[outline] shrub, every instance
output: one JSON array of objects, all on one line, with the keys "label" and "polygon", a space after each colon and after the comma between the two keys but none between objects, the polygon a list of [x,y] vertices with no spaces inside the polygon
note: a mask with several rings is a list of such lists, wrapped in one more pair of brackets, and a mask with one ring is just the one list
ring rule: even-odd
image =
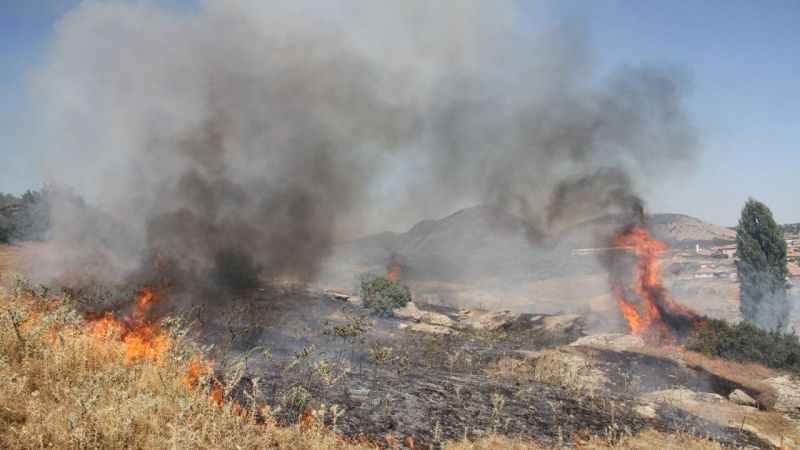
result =
[{"label": "shrub", "polygon": [[688,339],[686,343],[686,349],[700,352],[707,355],[732,360],[757,362],[771,368],[788,370],[800,374],[800,340],[795,333],[785,333],[778,331],[765,331],[748,322],[742,322],[735,324],[731,324],[722,320],[709,319],[706,323],[698,328]]},{"label": "shrub", "polygon": [[743,209],[737,230],[737,254],[739,258],[737,269],[740,286],[740,310],[744,319],[768,330],[785,330],[791,307],[787,294],[785,285],[788,274],[787,263],[787,247],[782,231],[774,220],[771,212],[767,206],[750,198]]},{"label": "shrub", "polygon": [[399,308],[405,306],[411,299],[411,294],[408,288],[383,276],[379,276],[374,274],[368,274],[362,277],[360,285],[361,295],[364,305],[380,315],[387,316],[391,316],[393,308]]}]

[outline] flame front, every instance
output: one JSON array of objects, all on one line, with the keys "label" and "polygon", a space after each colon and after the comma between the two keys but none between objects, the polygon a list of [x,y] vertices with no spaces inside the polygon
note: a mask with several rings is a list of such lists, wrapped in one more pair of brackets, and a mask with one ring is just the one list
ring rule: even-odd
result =
[{"label": "flame front", "polygon": [[[118,317],[109,312],[97,317],[87,319],[90,334],[96,338],[101,344],[110,339],[117,339],[122,343],[125,353],[125,364],[130,365],[144,361],[150,361],[160,364],[174,344],[172,337],[161,325],[160,321],[150,319],[152,307],[159,301],[160,297],[153,288],[143,288],[137,295],[131,307],[131,314]],[[198,357],[189,361],[186,371],[180,381],[188,390],[194,390],[200,385],[200,381],[211,373],[213,369],[213,363]],[[224,392],[220,383],[212,380],[210,399],[219,405],[223,404]]]},{"label": "flame front", "polygon": [[137,320],[144,321],[146,317],[148,312],[155,302],[156,300],[156,295],[153,289],[146,287],[142,289],[137,297],[135,307],[134,316]]},{"label": "flame front", "polygon": [[108,339],[117,336],[123,344],[125,351],[125,360],[128,365],[137,361],[144,360],[159,362],[163,359],[172,344],[172,340],[167,332],[163,330],[158,322],[148,322],[147,317],[151,307],[155,304],[157,297],[154,291],[149,288],[144,288],[138,294],[133,306],[133,312],[131,316],[116,317],[111,313],[107,313],[97,318],[89,319],[90,333],[100,339]]},{"label": "flame front", "polygon": [[661,271],[658,258],[667,250],[667,244],[652,237],[646,228],[637,225],[625,229],[616,236],[615,246],[629,249],[636,257],[633,281],[628,287],[620,278],[612,278],[612,288],[613,294],[622,314],[626,320],[632,334],[660,343],[673,343],[675,329],[668,324],[668,316],[675,324],[694,321],[697,316],[695,312],[669,299],[661,279]]},{"label": "flame front", "polygon": [[387,272],[387,278],[393,282],[397,282],[399,278],[402,269],[400,264],[396,262],[392,262],[394,263],[390,264],[389,268]]}]

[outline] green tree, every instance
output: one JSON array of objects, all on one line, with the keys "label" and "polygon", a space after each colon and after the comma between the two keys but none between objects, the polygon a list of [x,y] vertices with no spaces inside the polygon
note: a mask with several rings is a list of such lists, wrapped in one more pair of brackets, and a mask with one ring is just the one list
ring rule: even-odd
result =
[{"label": "green tree", "polygon": [[764,329],[771,330],[784,330],[789,321],[790,305],[786,290],[787,266],[787,248],[782,231],[773,218],[771,211],[766,205],[751,198],[745,203],[737,229],[737,255],[739,259],[737,269],[740,286],[740,310],[744,319]]},{"label": "green tree", "polygon": [[19,202],[19,198],[11,194],[0,193],[0,243],[7,243],[12,240],[15,232],[14,220],[12,216],[14,205]]}]

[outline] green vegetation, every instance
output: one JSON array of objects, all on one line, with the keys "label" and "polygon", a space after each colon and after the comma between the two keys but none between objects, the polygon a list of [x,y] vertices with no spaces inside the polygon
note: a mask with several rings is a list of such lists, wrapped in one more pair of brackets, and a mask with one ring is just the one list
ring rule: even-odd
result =
[{"label": "green vegetation", "polygon": [[744,319],[766,330],[784,330],[787,324],[790,308],[785,285],[788,273],[787,264],[787,248],[782,231],[774,220],[771,212],[767,206],[753,199],[749,199],[743,208],[737,231],[737,254],[739,258],[737,268],[740,285],[740,310]]},{"label": "green vegetation", "polygon": [[30,240],[43,240],[50,224],[49,205],[51,191],[46,188],[38,191],[27,191],[19,197],[9,194],[0,194],[0,242],[6,243],[15,241]]},{"label": "green vegetation", "polygon": [[408,288],[386,277],[373,274],[366,274],[361,279],[360,286],[361,296],[365,307],[372,309],[375,313],[385,316],[391,316],[393,308],[399,308],[405,306],[411,299],[411,294]]},{"label": "green vegetation", "polygon": [[765,331],[748,322],[741,322],[737,324],[731,324],[722,320],[708,319],[706,323],[697,329],[688,339],[686,343],[686,348],[710,356],[739,361],[750,361],[759,363],[771,368],[788,370],[800,374],[800,340],[795,333],[784,333],[777,330]]}]

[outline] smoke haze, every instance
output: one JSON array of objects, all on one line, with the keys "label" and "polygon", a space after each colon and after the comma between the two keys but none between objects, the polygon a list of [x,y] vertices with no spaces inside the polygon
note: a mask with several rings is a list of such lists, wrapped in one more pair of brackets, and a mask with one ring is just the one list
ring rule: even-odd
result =
[{"label": "smoke haze", "polygon": [[123,279],[155,261],[168,261],[182,273],[230,288],[257,285],[257,276],[312,280],[336,240],[404,226],[424,217],[440,217],[468,204],[487,203],[524,217],[537,240],[583,220],[642,207],[636,192],[684,167],[696,151],[696,133],[683,106],[688,82],[678,70],[654,67],[622,67],[610,73],[598,73],[585,30],[572,21],[553,27],[546,17],[529,17],[510,2],[465,1],[445,6],[416,0],[391,5],[366,1],[235,2],[205,2],[197,12],[181,13],[147,3],[85,2],[60,22],[48,59],[35,80],[46,109],[50,145],[48,175],[56,182],[74,187],[103,213],[77,214],[55,207],[53,215],[54,238],[74,245],[69,257],[102,250],[111,262],[104,272],[111,279]]}]

